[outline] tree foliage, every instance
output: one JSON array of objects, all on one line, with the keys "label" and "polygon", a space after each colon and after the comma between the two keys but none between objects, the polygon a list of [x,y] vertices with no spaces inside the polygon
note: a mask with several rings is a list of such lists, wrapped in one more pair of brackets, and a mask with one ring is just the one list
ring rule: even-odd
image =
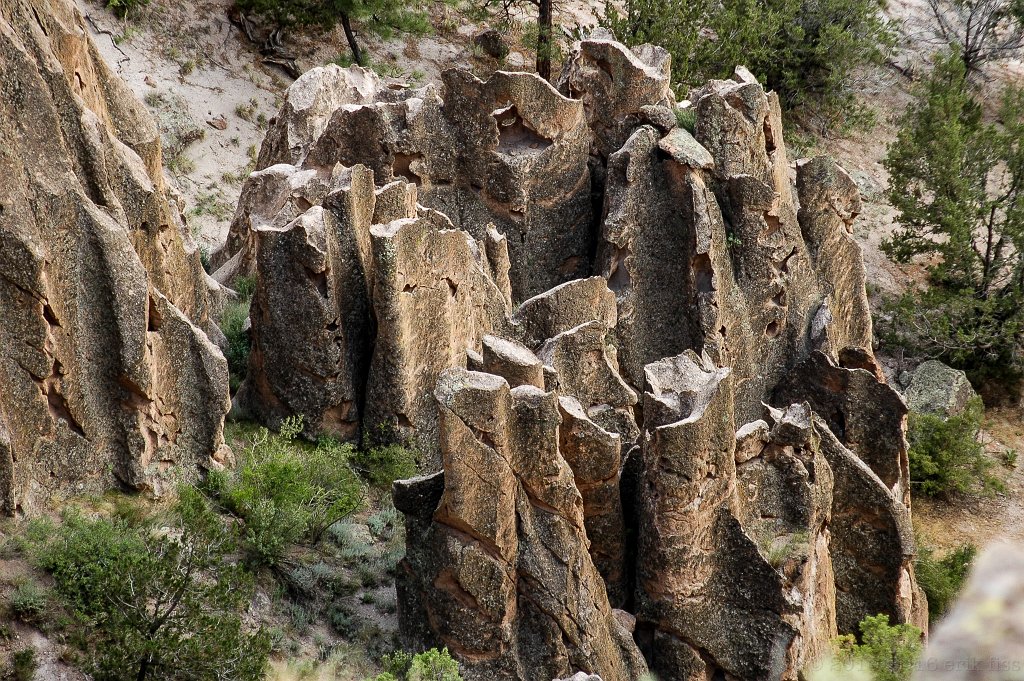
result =
[{"label": "tree foliage", "polygon": [[945,418],[939,415],[912,412],[908,418],[909,464],[911,482],[915,489],[928,496],[941,496],[1001,489],[1002,482],[990,473],[993,463],[984,453],[983,447],[977,440],[983,412],[983,405],[979,397],[971,400],[963,413]]},{"label": "tree foliage", "polygon": [[1003,95],[998,122],[988,123],[966,80],[966,68],[956,55],[947,54],[937,59],[933,73],[918,89],[916,99],[901,120],[897,139],[890,148],[884,165],[890,174],[889,197],[899,216],[900,227],[882,244],[886,254],[902,264],[918,258],[925,267],[931,287],[924,291],[913,291],[891,305],[889,322],[881,328],[890,341],[965,370],[976,383],[993,376],[1020,375],[1021,306],[1024,301],[1024,97],[1019,89],[1007,89]]},{"label": "tree foliage", "polygon": [[745,65],[763,83],[778,92],[785,108],[814,111],[824,119],[832,119],[841,113],[845,119],[859,111],[852,93],[853,76],[860,67],[883,61],[886,46],[892,44],[893,33],[879,11],[878,0],[626,0],[620,11],[617,3],[607,2],[602,23],[629,45],[651,43],[663,46],[672,54],[673,78],[679,86],[692,87],[714,78],[727,78],[737,65]]},{"label": "tree foliage", "polygon": [[331,440],[323,440],[314,447],[305,447],[295,440],[302,429],[301,417],[286,419],[277,435],[260,428],[242,463],[234,473],[211,472],[207,481],[208,490],[226,509],[242,520],[243,547],[252,561],[260,565],[277,566],[284,560],[288,547],[303,540],[315,544],[329,526],[357,510],[362,505],[363,489],[349,462],[353,449]]},{"label": "tree foliage", "polygon": [[366,65],[365,56],[357,40],[354,26],[358,26],[364,32],[386,39],[397,33],[423,34],[429,31],[430,26],[425,0],[236,0],[236,5],[240,10],[268,18],[283,27],[300,26],[317,26],[330,29],[338,23],[342,23],[354,60],[361,65]]},{"label": "tree foliage", "polygon": [[84,630],[80,643],[88,670],[96,681],[173,679],[180,680],[230,679],[261,680],[269,651],[268,639],[261,633],[246,633],[239,612],[246,606],[253,590],[250,576],[229,557],[234,549],[232,536],[196,489],[184,486],[172,525],[160,529],[148,523],[136,525],[123,520],[90,519],[71,511],[57,531],[33,550],[40,566],[53,575],[56,592]]},{"label": "tree foliage", "polygon": [[978,71],[985,62],[1016,57],[1024,46],[1024,0],[927,0],[935,24],[936,32],[941,40],[951,47],[969,73]]},{"label": "tree foliage", "polygon": [[836,642],[837,658],[841,661],[865,664],[870,670],[874,681],[909,681],[922,650],[922,631],[912,625],[904,624],[890,625],[888,615],[880,614],[876,616],[869,616],[860,622],[861,640],[859,644],[853,635],[839,636]]}]

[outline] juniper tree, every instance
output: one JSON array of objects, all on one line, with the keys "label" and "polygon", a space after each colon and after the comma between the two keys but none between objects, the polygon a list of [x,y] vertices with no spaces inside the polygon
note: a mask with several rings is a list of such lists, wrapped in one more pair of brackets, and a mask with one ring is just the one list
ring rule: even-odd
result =
[{"label": "juniper tree", "polygon": [[997,121],[986,122],[982,105],[968,84],[966,67],[958,54],[948,53],[937,58],[933,72],[918,88],[915,101],[901,119],[897,139],[891,146],[884,164],[890,175],[889,198],[898,212],[899,227],[882,247],[898,263],[918,259],[926,270],[929,287],[910,292],[894,304],[888,329],[892,340],[967,370],[977,382],[994,375],[1018,374],[1022,363],[1018,350],[1022,330],[1024,295],[1024,97],[1020,89],[1008,88],[1002,95]]}]

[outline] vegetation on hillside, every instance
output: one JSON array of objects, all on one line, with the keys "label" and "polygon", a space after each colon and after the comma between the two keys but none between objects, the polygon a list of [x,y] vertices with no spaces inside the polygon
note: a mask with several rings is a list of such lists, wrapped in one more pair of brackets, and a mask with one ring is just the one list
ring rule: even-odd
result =
[{"label": "vegetation on hillside", "polygon": [[[181,485],[172,504],[147,502],[140,497],[117,494],[81,498],[82,508],[71,507],[59,521],[44,518],[30,521],[0,544],[1,557],[27,560],[33,571],[10,581],[0,574],[0,608],[21,625],[39,628],[63,649],[62,658],[98,679],[262,679],[323,672],[346,678],[373,679],[382,669],[393,679],[457,681],[459,668],[446,651],[396,652],[393,631],[380,627],[379,618],[394,617],[397,605],[392,582],[404,550],[404,521],[376,487],[398,472],[405,474],[415,454],[396,446],[366,454],[328,440],[313,445],[296,440],[302,422],[292,418],[277,435],[247,424],[231,424],[226,435],[240,459],[235,471],[214,473],[199,487]],[[32,647],[2,652],[12,632],[5,624],[0,627],[0,678],[30,679],[40,660]],[[314,643],[318,662],[302,650]],[[322,639],[321,631],[330,631],[333,642]],[[359,472],[350,462],[359,458]],[[387,660],[401,660],[400,669]],[[268,659],[276,660],[268,673]]]},{"label": "vegetation on hillside", "polygon": [[859,625],[861,637],[860,643],[853,634],[841,636],[835,641],[836,661],[845,664],[859,664],[866,667],[873,681],[909,681],[923,647],[921,630],[909,624],[890,624],[888,615],[867,616]]},{"label": "vegetation on hillside", "polygon": [[857,104],[853,88],[857,69],[882,62],[888,46],[893,42],[893,33],[881,14],[877,0],[630,0],[622,4],[607,2],[602,23],[629,45],[652,43],[666,48],[672,55],[673,80],[683,97],[686,88],[695,87],[710,79],[729,77],[737,65],[745,65],[761,82],[778,93],[785,108],[817,114],[820,125],[841,119],[847,122],[863,111]]},{"label": "vegetation on hillside", "polygon": [[929,621],[934,624],[947,613],[954,600],[962,590],[977,552],[976,547],[972,544],[966,544],[951,551],[941,558],[936,557],[935,550],[918,541],[918,555],[915,561],[915,575],[919,585],[926,594],[929,611]]},{"label": "vegetation on hillside", "polygon": [[317,543],[328,527],[357,510],[364,500],[361,482],[349,463],[353,448],[325,438],[315,446],[300,446],[296,439],[302,430],[302,418],[292,417],[284,421],[278,434],[272,434],[266,429],[259,430],[241,464],[233,471],[210,471],[205,486],[217,503],[242,521],[243,547],[249,559],[259,566],[276,567],[284,560],[289,546],[301,542]]},{"label": "vegetation on hillside", "polygon": [[965,370],[976,385],[993,378],[1005,383],[1020,379],[1024,365],[1021,343],[1024,327],[1024,92],[1010,87],[1003,92],[997,122],[985,122],[983,104],[967,80],[965,65],[954,53],[937,57],[933,73],[916,90],[916,99],[901,119],[898,135],[884,163],[890,175],[889,198],[899,215],[899,228],[882,246],[888,255],[902,264],[915,259],[925,266],[929,287],[912,290],[889,305],[888,318],[881,328],[888,342]]},{"label": "vegetation on hillside", "polygon": [[979,72],[987,62],[1017,57],[1024,46],[1024,3],[1020,0],[928,0],[937,36],[946,45],[950,46],[969,74]]},{"label": "vegetation on hillside", "polygon": [[265,17],[282,27],[299,26],[314,26],[327,29],[341,23],[355,63],[364,65],[368,62],[356,36],[356,27],[365,32],[383,38],[388,38],[397,33],[426,34],[430,28],[426,3],[421,0],[412,1],[406,0],[236,0],[236,5],[240,10]]},{"label": "vegetation on hillside", "polygon": [[186,485],[170,518],[89,518],[74,510],[67,513],[58,528],[36,526],[30,551],[37,565],[53,577],[55,593],[72,618],[75,646],[81,654],[80,665],[98,681],[132,679],[261,679],[271,645],[264,631],[247,632],[241,616],[253,593],[252,577],[232,558],[234,538],[198,491]]}]

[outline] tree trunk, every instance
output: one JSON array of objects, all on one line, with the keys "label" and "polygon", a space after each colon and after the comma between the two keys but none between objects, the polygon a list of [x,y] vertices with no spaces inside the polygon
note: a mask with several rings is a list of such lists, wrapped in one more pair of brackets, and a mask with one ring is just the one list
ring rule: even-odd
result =
[{"label": "tree trunk", "polygon": [[350,19],[347,13],[341,13],[340,17],[346,38],[352,53],[353,58],[356,64],[364,66],[363,57],[361,51],[351,27]]},{"label": "tree trunk", "polygon": [[536,68],[538,75],[550,82],[551,78],[552,36],[553,27],[552,4],[553,0],[539,0],[538,28],[537,51]]}]

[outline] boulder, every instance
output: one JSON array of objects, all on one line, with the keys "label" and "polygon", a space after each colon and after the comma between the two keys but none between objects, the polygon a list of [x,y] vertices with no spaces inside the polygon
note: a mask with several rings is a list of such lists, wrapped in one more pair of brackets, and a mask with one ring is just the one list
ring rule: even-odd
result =
[{"label": "boulder", "polygon": [[970,401],[977,395],[963,371],[954,369],[936,360],[929,360],[920,364],[914,371],[909,385],[904,395],[908,408],[915,412],[933,414],[946,417],[959,415],[965,411]]}]

